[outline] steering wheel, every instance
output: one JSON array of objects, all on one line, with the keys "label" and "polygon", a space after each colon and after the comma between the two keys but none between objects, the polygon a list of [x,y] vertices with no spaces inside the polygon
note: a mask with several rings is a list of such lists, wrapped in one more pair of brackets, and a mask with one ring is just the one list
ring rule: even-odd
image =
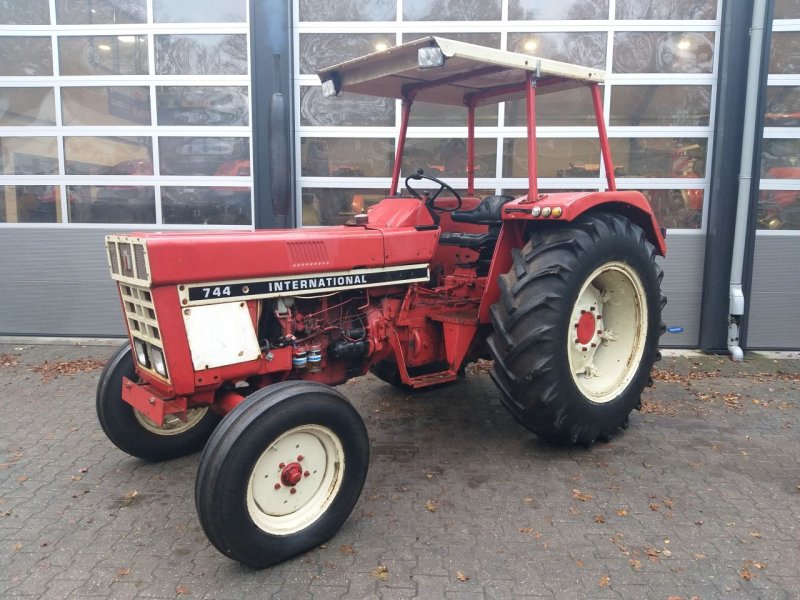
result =
[{"label": "steering wheel", "polygon": [[[433,176],[425,175],[423,169],[420,168],[413,174],[405,178],[405,186],[411,195],[418,199],[422,200],[423,196],[409,184],[410,180],[428,180],[439,185],[439,189],[431,196],[427,197],[426,204],[430,209],[434,209],[443,212],[452,212],[461,208],[462,204],[462,200],[459,194],[448,184]],[[445,190],[452,194],[457,201],[457,206],[452,209],[445,209],[434,206],[435,199]]]}]

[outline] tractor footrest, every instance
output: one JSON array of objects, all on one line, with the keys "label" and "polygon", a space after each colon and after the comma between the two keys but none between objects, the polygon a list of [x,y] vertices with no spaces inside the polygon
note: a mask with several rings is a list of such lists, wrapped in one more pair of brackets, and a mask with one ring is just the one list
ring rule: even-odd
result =
[{"label": "tractor footrest", "polygon": [[445,371],[441,372],[417,376],[410,379],[410,384],[412,388],[416,389],[436,385],[457,380],[457,374],[450,371]]},{"label": "tractor footrest", "polygon": [[122,399],[160,427],[163,426],[165,416],[174,414],[182,420],[186,421],[188,402],[186,397],[180,396],[164,400],[151,386],[144,384],[137,384],[123,376],[122,391]]}]

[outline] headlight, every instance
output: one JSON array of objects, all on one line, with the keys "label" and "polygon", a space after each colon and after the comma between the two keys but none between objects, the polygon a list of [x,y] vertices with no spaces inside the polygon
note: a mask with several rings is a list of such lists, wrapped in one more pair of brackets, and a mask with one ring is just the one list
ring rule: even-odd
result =
[{"label": "headlight", "polygon": [[149,368],[149,364],[146,345],[145,343],[135,338],[134,343],[134,348],[137,360],[140,365]]},{"label": "headlight", "polygon": [[163,352],[158,348],[153,346],[151,349],[151,353],[153,365],[154,370],[159,374],[166,378],[167,376],[167,372],[166,365],[164,359]]}]

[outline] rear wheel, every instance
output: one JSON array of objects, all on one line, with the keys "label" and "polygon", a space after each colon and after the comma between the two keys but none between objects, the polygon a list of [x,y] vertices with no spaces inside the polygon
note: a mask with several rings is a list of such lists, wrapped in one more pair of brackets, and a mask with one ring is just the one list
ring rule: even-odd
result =
[{"label": "rear wheel", "polygon": [[554,225],[533,232],[528,244],[520,251],[514,251],[512,271],[500,277],[501,300],[490,309],[495,331],[488,340],[495,362],[491,375],[502,391],[505,406],[525,426],[550,442],[562,444],[579,443],[589,445],[597,439],[606,440],[620,427],[626,427],[630,411],[641,406],[641,392],[648,382],[653,363],[658,359],[657,342],[662,331],[661,310],[666,301],[659,288],[663,274],[655,260],[656,254],[641,228],[622,216],[606,213],[588,214],[569,224]]}]

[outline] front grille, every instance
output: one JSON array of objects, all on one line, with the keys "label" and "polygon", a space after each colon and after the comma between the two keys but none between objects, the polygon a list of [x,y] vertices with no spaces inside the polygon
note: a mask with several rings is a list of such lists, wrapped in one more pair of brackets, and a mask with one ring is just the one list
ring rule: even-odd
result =
[{"label": "front grille", "polygon": [[136,269],[137,274],[138,278],[147,280],[148,276],[146,260],[143,246],[139,244],[134,244],[134,254]]},{"label": "front grille", "polygon": [[[148,354],[152,355],[150,348],[155,347],[161,350],[163,355],[164,351],[151,292],[146,289],[120,282],[119,287],[127,323],[130,332],[133,337],[146,343],[148,347]],[[150,366],[139,365],[149,371],[155,373]]]},{"label": "front grille", "polygon": [[120,275],[119,266],[119,261],[117,253],[117,244],[113,242],[109,242],[107,247],[109,256],[110,263],[112,274]]},{"label": "front grille", "polygon": [[142,239],[126,236],[108,235],[105,240],[109,259],[109,266],[113,278],[124,282],[150,284],[150,278],[147,249]]}]

